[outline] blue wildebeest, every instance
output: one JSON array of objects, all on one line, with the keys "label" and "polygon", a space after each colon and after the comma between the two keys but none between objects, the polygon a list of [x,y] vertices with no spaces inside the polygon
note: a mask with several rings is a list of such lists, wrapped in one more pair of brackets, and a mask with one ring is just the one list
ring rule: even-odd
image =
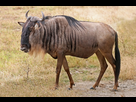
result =
[{"label": "blue wildebeest", "polygon": [[[102,23],[98,23],[82,21],[79,21],[71,17],[63,15],[53,16],[46,16],[46,18],[42,12],[42,19],[35,17],[29,16],[28,18],[28,11],[27,10],[26,14],[26,18],[27,18],[26,22],[17,22],[23,27],[22,31],[21,40],[21,50],[27,53],[28,52],[29,54],[33,54],[34,52],[38,54],[41,50],[44,54],[46,53],[50,54],[54,59],[57,59],[56,75],[56,79],[55,88],[59,87],[58,86],[59,81],[59,77],[61,70],[62,64],[68,76],[70,81],[70,87],[71,89],[74,84],[74,82],[70,73],[68,64],[65,56],[68,55],[74,56],[82,58],[87,58],[91,56],[95,53],[97,56],[99,60],[101,66],[101,70],[98,78],[96,82],[91,89],[95,89],[96,86],[98,86],[101,79],[108,66],[106,62],[106,58],[113,68],[115,78],[115,82],[113,90],[117,90],[118,84],[118,79],[120,71],[120,53],[118,47],[118,36],[115,30],[112,29],[109,25]],[[115,43],[115,58],[113,57],[112,52],[113,46]]]}]

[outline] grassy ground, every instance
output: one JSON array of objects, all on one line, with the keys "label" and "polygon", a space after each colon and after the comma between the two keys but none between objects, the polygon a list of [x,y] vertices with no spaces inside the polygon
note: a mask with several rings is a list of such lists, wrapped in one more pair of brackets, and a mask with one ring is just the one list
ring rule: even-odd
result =
[{"label": "grassy ground", "polygon": [[[29,15],[41,17],[41,11],[43,11],[45,15],[63,15],[63,14],[71,16],[79,20],[98,22],[102,22],[106,23],[110,25],[118,32],[119,38],[119,46],[121,54],[122,63],[121,64],[121,68],[120,81],[125,80],[131,79],[135,79],[136,73],[136,69],[135,65],[136,59],[136,37],[135,35],[136,31],[135,27],[136,23],[136,17],[135,10],[136,12],[136,7],[64,7],[66,6],[59,7],[55,7],[51,6],[47,7],[38,6],[16,7],[12,6],[6,7],[2,6],[4,7],[0,7],[0,47],[0,96],[79,96],[81,91],[72,90],[74,91],[68,91],[67,89],[69,86],[69,81],[67,75],[64,70],[62,70],[60,80],[60,86],[59,90],[54,91],[55,75],[56,60],[52,59],[48,54],[42,59],[40,57],[36,58],[33,57],[20,51],[20,45],[21,27],[16,23],[19,21],[26,21],[25,15],[26,11],[30,9]],[[100,70],[98,60],[94,54],[93,56],[88,59],[83,59],[67,56],[67,57],[72,75],[75,82],[88,81],[94,81],[96,80]],[[110,81],[108,80],[114,80],[113,73],[111,66],[110,65],[106,72],[102,80]]]}]

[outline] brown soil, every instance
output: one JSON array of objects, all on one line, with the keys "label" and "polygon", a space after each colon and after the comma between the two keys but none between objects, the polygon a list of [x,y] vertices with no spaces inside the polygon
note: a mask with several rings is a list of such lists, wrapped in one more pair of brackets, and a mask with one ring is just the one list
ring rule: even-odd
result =
[{"label": "brown soil", "polygon": [[97,90],[90,90],[91,86],[94,86],[92,85],[96,82],[80,82],[76,83],[76,85],[73,90],[81,91],[80,92],[80,96],[83,97],[136,97],[136,81],[132,80],[126,80],[128,81],[123,81],[119,83],[118,91],[114,91],[116,92],[111,91],[113,87],[113,82],[106,82],[102,81],[99,85],[100,86],[95,89]]}]

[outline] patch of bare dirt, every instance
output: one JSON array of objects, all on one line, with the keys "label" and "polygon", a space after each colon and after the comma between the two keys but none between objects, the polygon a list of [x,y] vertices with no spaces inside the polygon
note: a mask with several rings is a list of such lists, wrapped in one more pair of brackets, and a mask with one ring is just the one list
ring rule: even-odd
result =
[{"label": "patch of bare dirt", "polygon": [[83,97],[136,97],[136,81],[132,80],[129,80],[120,82],[119,83],[118,91],[112,92],[114,91],[111,91],[113,87],[113,82],[109,81],[111,82],[106,82],[102,81],[100,82],[99,87],[96,88],[96,90],[90,90],[90,89],[93,85],[95,82],[80,82],[76,83],[76,87],[75,85],[74,90],[80,91],[80,96]]}]

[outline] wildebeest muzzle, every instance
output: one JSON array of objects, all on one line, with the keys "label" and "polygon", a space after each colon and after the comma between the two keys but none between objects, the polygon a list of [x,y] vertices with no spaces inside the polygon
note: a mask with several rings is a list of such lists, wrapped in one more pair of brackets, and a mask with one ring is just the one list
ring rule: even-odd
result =
[{"label": "wildebeest muzzle", "polygon": [[29,52],[30,48],[30,46],[29,48],[30,44],[29,46],[24,44],[23,46],[22,44],[20,50],[25,52],[25,53]]},{"label": "wildebeest muzzle", "polygon": [[29,36],[25,36],[25,34],[22,34],[21,37],[21,46],[20,50],[25,52],[25,53],[29,52],[29,51],[31,47],[31,45],[29,43]]}]

